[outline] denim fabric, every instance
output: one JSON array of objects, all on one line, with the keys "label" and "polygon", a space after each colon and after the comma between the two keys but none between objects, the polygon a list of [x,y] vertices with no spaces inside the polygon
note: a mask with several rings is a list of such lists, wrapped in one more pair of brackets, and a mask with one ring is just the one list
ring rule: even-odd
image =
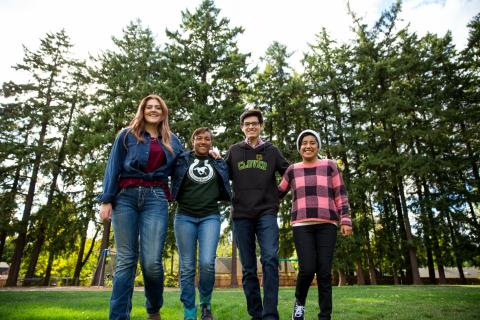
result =
[{"label": "denim fabric", "polygon": [[332,311],[332,277],[331,273],[334,251],[336,243],[337,226],[329,223],[293,227],[293,237],[298,258],[299,266],[299,272],[297,278],[295,296],[300,303],[305,305],[306,300],[309,288],[316,273],[318,290],[318,303],[320,308],[319,319],[330,319]]},{"label": "denim fabric", "polygon": [[184,308],[184,320],[196,320],[197,318],[197,308],[195,307],[193,308]]},{"label": "denim fabric", "polygon": [[163,304],[163,293],[164,273],[162,259],[164,245],[168,224],[168,205],[163,190],[159,187],[133,187],[122,189],[113,202],[112,222],[116,249],[116,268],[113,281],[113,287],[110,302],[110,319],[130,319],[131,299],[134,287],[134,281],[139,254],[144,281],[147,313],[152,314],[157,313]]},{"label": "denim fabric", "polygon": [[150,135],[146,132],[143,133],[144,142],[138,142],[132,133],[127,133],[129,129],[123,129],[117,136],[110,153],[104,176],[102,194],[97,197],[97,201],[111,203],[118,191],[118,182],[119,178],[141,178],[145,180],[150,180],[161,181],[168,186],[168,178],[172,173],[173,166],[177,157],[183,150],[182,145],[177,137],[171,132],[170,141],[173,149],[173,153],[167,150],[159,138],[159,143],[163,150],[166,157],[165,163],[153,172],[145,173],[143,170],[147,164],[148,160],[151,140]]},{"label": "denim fabric", "polygon": [[198,241],[199,253],[198,257],[199,263],[199,276],[198,287],[200,295],[200,303],[205,304],[210,304],[213,289],[215,280],[215,263],[216,253],[220,232],[220,218],[219,214],[213,214],[203,217],[195,217],[184,214],[177,213],[175,217],[174,226],[175,236],[180,258],[180,278],[181,294],[180,299],[183,304],[185,309],[190,309],[195,308],[195,277],[197,254],[197,243]]},{"label": "denim fabric", "polygon": [[[188,170],[190,158],[194,156],[192,151],[184,152],[178,156],[174,169],[174,173],[172,177],[172,195],[175,200],[179,192],[184,178]],[[212,163],[221,181],[221,200],[230,201],[232,197],[231,193],[231,189],[229,179],[229,175],[228,168],[226,162],[222,159],[213,159]]]},{"label": "denim fabric", "polygon": [[[233,222],[234,233],[242,265],[242,281],[244,293],[247,301],[247,310],[251,317],[255,319],[279,319],[277,307],[278,303],[279,271],[278,248],[278,227],[276,215],[270,214],[261,216],[257,219],[234,219]],[[261,297],[260,288],[257,272],[256,241],[257,237],[260,249],[263,277],[263,288],[264,293],[263,306]]]}]

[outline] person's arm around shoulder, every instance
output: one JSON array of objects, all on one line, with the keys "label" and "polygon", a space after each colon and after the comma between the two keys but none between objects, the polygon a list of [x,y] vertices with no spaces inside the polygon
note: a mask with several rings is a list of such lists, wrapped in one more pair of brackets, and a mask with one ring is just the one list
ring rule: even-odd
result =
[{"label": "person's arm around shoulder", "polygon": [[222,200],[230,202],[232,198],[232,194],[231,189],[229,177],[229,170],[227,162],[224,159],[221,158],[217,159],[213,159],[214,162],[217,169],[217,171],[220,176],[223,188],[226,193],[226,199]]},{"label": "person's arm around shoulder", "polygon": [[338,214],[340,218],[340,231],[343,236],[350,236],[352,233],[352,223],[349,211],[350,211],[346,189],[341,175],[337,165],[335,161],[331,160],[330,159],[329,163],[332,169],[332,178],[334,198]]},{"label": "person's arm around shoulder", "polygon": [[173,149],[173,151],[175,155],[175,157],[177,157],[184,152],[185,152],[182,141],[180,139],[177,135],[172,132],[170,132],[170,142]]},{"label": "person's arm around shoulder", "polygon": [[232,180],[232,156],[231,154],[233,146],[231,146],[228,151],[226,157],[225,161],[228,169],[229,179]]},{"label": "person's arm around shoulder", "polygon": [[215,160],[221,159],[221,155],[219,150],[217,149],[219,148],[214,147],[210,150],[209,151],[209,156]]},{"label": "person's arm around shoulder", "polygon": [[293,165],[292,165],[287,168],[287,169],[283,175],[281,180],[278,186],[279,196],[281,200],[289,191],[291,187],[291,181],[293,177]]},{"label": "person's arm around shoulder", "polygon": [[188,167],[188,163],[190,156],[190,152],[188,151],[183,151],[177,155],[175,162],[173,163],[172,170],[171,179],[172,177],[172,184],[175,184],[175,182],[183,177],[184,171],[186,171],[186,167]]}]

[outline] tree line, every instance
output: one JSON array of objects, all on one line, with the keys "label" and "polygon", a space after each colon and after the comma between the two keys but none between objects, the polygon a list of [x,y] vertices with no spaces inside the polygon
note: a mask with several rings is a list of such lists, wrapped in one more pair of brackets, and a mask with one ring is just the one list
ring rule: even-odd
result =
[{"label": "tree line", "polygon": [[[350,42],[338,43],[322,28],[302,57],[302,70],[295,70],[288,62],[292,54],[285,45],[274,41],[256,66],[250,62],[250,54],[241,52],[236,42],[245,30],[230,25],[212,0],[204,0],[194,11],[184,10],[178,30],[166,30],[160,42],[140,20],[130,22],[119,37],[112,37],[114,46],[84,60],[75,57],[72,41],[64,30],[46,34],[37,49],[24,48],[23,60],[12,67],[26,80],[2,83],[0,111],[0,259],[11,263],[7,285],[16,286],[20,276],[26,286],[35,277],[42,277],[45,285],[49,283],[55,261],[70,256],[74,267],[69,274],[77,283],[92,272],[86,265],[95,265],[100,251],[111,246],[110,223],[98,221],[95,197],[100,191],[105,164],[116,133],[128,124],[141,98],[150,93],[160,93],[170,108],[171,129],[187,144],[191,132],[197,127],[208,126],[215,134],[214,144],[224,153],[230,145],[242,139],[238,118],[247,105],[261,109],[266,118],[264,136],[275,144],[291,162],[300,161],[295,146],[296,136],[305,128],[318,130],[322,141],[322,156],[337,160],[348,190],[355,237],[338,240],[334,266],[342,284],[354,273],[358,284],[377,283],[379,277],[390,276],[394,283],[422,283],[418,268],[428,267],[430,283],[446,283],[445,267],[454,265],[465,283],[464,266],[480,266],[479,169],[480,151],[480,13],[470,21],[468,43],[464,49],[456,50],[450,31],[442,36],[429,33],[421,37],[400,23],[401,0],[396,2],[382,14],[373,26],[368,26],[347,6],[355,36]],[[292,257],[294,253],[289,213],[291,201],[284,199],[279,213],[281,257]],[[171,270],[176,252],[173,228],[169,228],[164,259],[171,259]],[[226,237],[232,231],[228,226],[224,232]],[[228,220],[228,207],[223,218]]]}]

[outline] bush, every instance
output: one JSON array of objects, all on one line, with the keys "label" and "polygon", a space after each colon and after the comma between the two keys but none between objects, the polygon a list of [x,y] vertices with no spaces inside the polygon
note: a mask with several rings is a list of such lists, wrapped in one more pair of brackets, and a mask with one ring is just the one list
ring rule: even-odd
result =
[{"label": "bush", "polygon": [[177,288],[179,285],[179,277],[177,273],[172,273],[174,274],[167,274],[165,275],[164,286],[167,287]]}]

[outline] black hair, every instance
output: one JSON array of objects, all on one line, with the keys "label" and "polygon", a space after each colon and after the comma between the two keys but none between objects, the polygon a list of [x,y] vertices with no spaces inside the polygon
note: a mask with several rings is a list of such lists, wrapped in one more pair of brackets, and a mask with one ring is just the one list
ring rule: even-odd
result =
[{"label": "black hair", "polygon": [[193,146],[193,143],[195,136],[202,134],[206,132],[208,132],[210,135],[212,142],[213,140],[213,135],[209,128],[205,127],[202,127],[195,129],[191,136],[191,140],[190,140]]},{"label": "black hair", "polygon": [[245,118],[252,116],[256,116],[260,124],[263,124],[263,116],[260,110],[258,109],[249,109],[242,113],[242,114],[240,117],[240,124],[243,125],[243,122]]}]

